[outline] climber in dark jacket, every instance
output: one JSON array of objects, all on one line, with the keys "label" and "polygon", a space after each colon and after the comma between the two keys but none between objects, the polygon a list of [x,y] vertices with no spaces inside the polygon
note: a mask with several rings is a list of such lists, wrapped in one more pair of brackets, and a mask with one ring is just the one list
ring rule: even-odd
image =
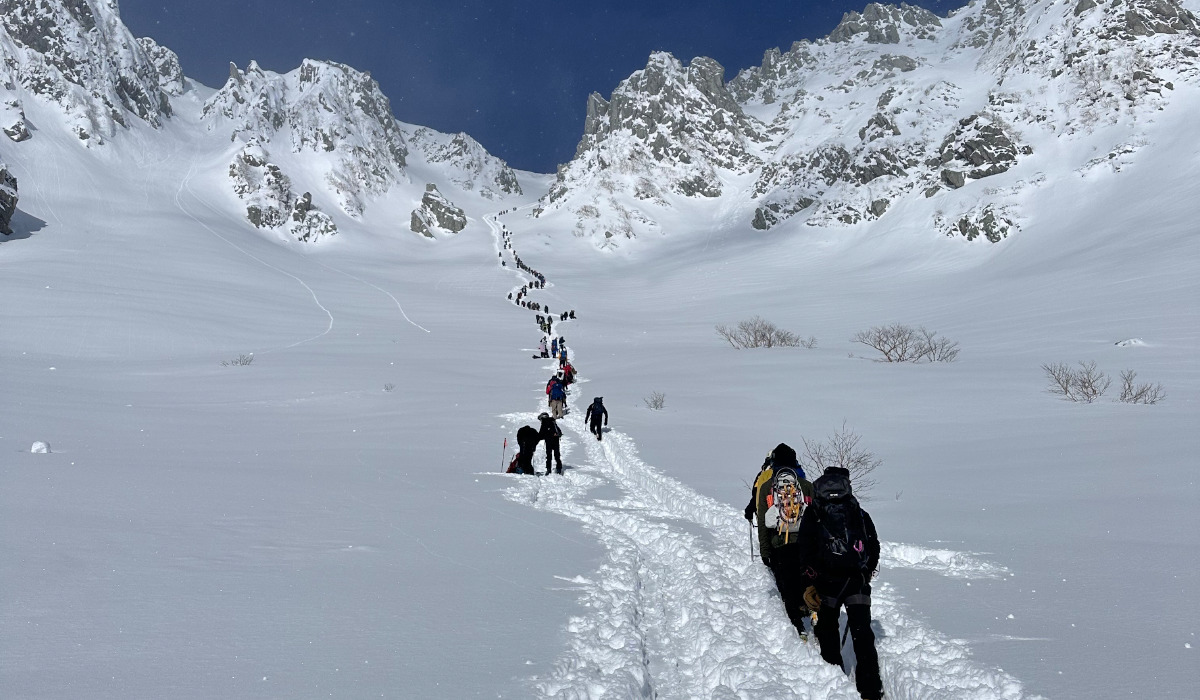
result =
[{"label": "climber in dark jacket", "polygon": [[522,474],[535,474],[532,464],[532,460],[540,438],[539,432],[530,426],[524,426],[517,431],[517,441],[519,448],[517,459],[518,468]]},{"label": "climber in dark jacket", "polygon": [[604,427],[608,425],[608,413],[602,402],[602,397],[596,397],[591,405],[587,408],[584,418],[585,422],[589,422],[590,426],[590,430],[595,436],[598,441],[602,439],[601,419],[603,418]]},{"label": "climber in dark jacket", "polygon": [[556,464],[556,473],[562,474],[563,467],[560,452],[560,439],[563,431],[557,426],[556,420],[547,413],[543,412],[538,417],[541,423],[539,434],[545,444],[546,458],[546,475],[551,474],[551,462],[552,456]]},{"label": "climber in dark jacket", "polygon": [[842,666],[839,618],[841,607],[845,606],[856,659],[855,681],[858,692],[864,700],[878,700],[883,696],[874,632],[871,627],[870,582],[879,566],[880,546],[875,527],[870,517],[853,496],[849,470],[830,466],[813,484],[813,501],[801,518],[797,536],[801,550],[801,558],[816,574],[815,590],[821,600],[815,630],[823,659],[833,665]]}]

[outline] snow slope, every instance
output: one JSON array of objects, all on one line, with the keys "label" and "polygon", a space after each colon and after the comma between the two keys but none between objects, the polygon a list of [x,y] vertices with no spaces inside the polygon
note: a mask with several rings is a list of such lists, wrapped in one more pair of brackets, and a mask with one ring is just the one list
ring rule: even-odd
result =
[{"label": "snow slope", "polygon": [[[1178,84],[1167,108],[1139,127],[1139,146],[1113,166],[1081,168],[1095,141],[1041,139],[1025,166],[1045,179],[1013,193],[1026,219],[1020,233],[988,247],[929,231],[926,204],[897,202],[880,221],[830,230],[789,221],[752,235],[742,214],[715,200],[677,208],[657,221],[665,233],[607,255],[555,218],[529,217],[553,177],[516,172],[521,192],[499,201],[464,187],[453,198],[469,217],[464,232],[428,241],[406,230],[410,212],[447,157],[466,173],[481,172],[473,142],[435,139],[405,166],[412,182],[395,184],[356,219],[323,202],[341,232],[316,248],[250,225],[225,173],[238,144],[199,127],[206,88],[171,96],[171,119],[104,132],[105,148],[84,148],[55,104],[32,99],[21,106],[35,137],[18,143],[0,138],[0,158],[21,182],[14,236],[0,239],[0,379],[5,420],[0,427],[0,688],[19,698],[497,697],[851,698],[854,686],[793,633],[740,515],[762,455],[781,440],[798,447],[847,425],[884,461],[868,507],[886,543],[874,604],[885,687],[890,698],[1194,698],[1200,675],[1195,658],[1200,532],[1195,464],[1200,373],[1200,252],[1191,203],[1198,200],[1197,88]],[[564,426],[566,475],[534,478],[501,475],[516,429],[543,408],[547,363],[529,358],[539,337],[531,312],[505,298],[527,280],[502,242],[496,211],[522,260],[549,278],[529,299],[579,318],[557,324],[581,373]],[[1155,406],[1067,403],[1047,393],[1041,364],[1083,360],[1165,385],[1167,400]],[[897,365],[874,362],[852,334],[891,321],[925,325],[962,344],[953,364]],[[712,329],[757,314],[818,341],[816,349],[732,350]],[[597,444],[580,424],[579,411],[593,395],[605,396],[613,429]],[[285,171],[319,182],[322,166],[280,152]],[[664,411],[650,411],[641,400],[655,390],[667,396]]]}]

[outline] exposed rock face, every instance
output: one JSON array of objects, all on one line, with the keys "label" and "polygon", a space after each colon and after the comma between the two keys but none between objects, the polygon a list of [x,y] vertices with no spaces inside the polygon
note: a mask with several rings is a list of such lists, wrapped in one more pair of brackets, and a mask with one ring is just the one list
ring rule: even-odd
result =
[{"label": "exposed rock face", "polygon": [[229,173],[235,193],[246,202],[246,218],[256,227],[266,229],[280,229],[302,242],[317,242],[337,234],[337,228],[332,219],[313,205],[311,193],[306,192],[298,198],[292,190],[290,180],[277,165],[269,162],[266,150],[256,142],[250,142],[239,152],[229,167]]},{"label": "exposed rock face", "polygon": [[446,166],[449,180],[466,191],[475,191],[487,199],[501,198],[506,195],[522,193],[517,177],[507,163],[489,153],[476,141],[465,133],[449,135],[426,128],[416,128],[408,132],[408,140],[413,149],[423,153],[427,162]]},{"label": "exposed rock face", "polygon": [[[589,97],[583,137],[578,145],[575,159],[561,169],[544,205],[576,213],[576,235],[602,235],[606,241],[652,230],[653,225],[636,201],[644,201],[657,206],[668,206],[671,197],[714,198],[724,194],[719,171],[750,173],[762,160],[751,152],[751,143],[764,140],[762,123],[745,114],[724,83],[724,69],[713,59],[696,58],[687,67],[668,53],[654,53],[645,67],[620,84],[607,101],[596,93]],[[604,196],[606,192],[631,188],[634,201],[622,201]]]},{"label": "exposed rock face", "polygon": [[1032,153],[1030,146],[1017,146],[999,124],[984,114],[975,114],[961,120],[958,126],[942,143],[938,158],[929,163],[934,167],[942,166],[941,179],[952,188],[962,187],[968,179],[980,179],[1005,172],[1017,163],[1018,154],[1027,155]]},{"label": "exposed rock face", "polygon": [[435,184],[427,184],[425,193],[422,198],[420,206],[412,212],[410,226],[412,231],[430,238],[435,238],[435,232],[456,233],[464,229],[467,223],[467,219],[464,211],[456,206],[440,193]]},{"label": "exposed rock face", "polygon": [[160,89],[165,93],[173,96],[183,94],[185,87],[185,78],[177,56],[173,51],[159,45],[150,38],[143,37],[138,39],[139,44],[156,69]]},{"label": "exposed rock face", "polygon": [[23,99],[34,98],[54,104],[68,119],[69,129],[88,145],[104,143],[120,127],[128,127],[130,116],[157,128],[172,113],[167,92],[163,91],[160,65],[165,71],[174,55],[149,40],[137,41],[119,19],[116,0],[66,0],[58,3],[41,0],[0,0],[0,85],[5,86],[4,106],[0,111],[0,127],[14,141],[29,137],[21,107]]},{"label": "exposed rock face", "polygon": [[333,164],[325,174],[326,185],[337,194],[341,208],[353,217],[361,214],[368,200],[383,193],[403,176],[407,147],[400,127],[392,115],[389,102],[369,75],[337,63],[305,60],[299,68],[285,75],[263,70],[253,61],[244,72],[232,65],[229,81],[205,103],[201,117],[210,130],[228,131],[230,138],[257,139],[264,144],[284,143],[293,153],[333,153]]},{"label": "exposed rock face", "polygon": [[923,39],[933,38],[936,29],[942,26],[938,17],[925,9],[901,3],[899,7],[872,3],[865,8],[862,14],[855,12],[846,13],[839,24],[828,37],[831,42],[848,42],[863,34],[865,42],[873,44],[898,44],[902,36]]},{"label": "exposed rock face", "polygon": [[18,199],[17,181],[8,170],[4,163],[0,161],[0,234],[7,235],[12,235],[11,220],[15,212]]},{"label": "exposed rock face", "polygon": [[944,231],[947,236],[963,236],[970,242],[981,236],[990,242],[996,243],[1007,237],[1012,232],[1018,228],[1005,210],[990,203],[981,207],[974,208],[964,214]]}]

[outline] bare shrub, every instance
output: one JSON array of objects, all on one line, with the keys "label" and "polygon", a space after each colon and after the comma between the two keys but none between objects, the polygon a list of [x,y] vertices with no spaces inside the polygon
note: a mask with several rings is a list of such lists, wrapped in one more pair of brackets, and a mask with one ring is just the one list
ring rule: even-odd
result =
[{"label": "bare shrub", "polygon": [[1123,370],[1121,374],[1121,392],[1118,400],[1125,403],[1144,404],[1154,405],[1166,398],[1166,393],[1161,383],[1155,384],[1143,383],[1145,384],[1135,384],[1136,372],[1132,370]]},{"label": "bare shrub", "polygon": [[249,366],[253,361],[254,357],[253,353],[239,355],[238,357],[231,360],[221,361],[221,367],[236,366]]},{"label": "bare shrub", "polygon": [[935,332],[929,331],[922,327],[918,330],[922,336],[920,343],[921,358],[928,362],[954,362],[959,352],[959,344],[944,337],[937,337]]},{"label": "bare shrub", "polygon": [[1091,403],[1101,396],[1111,386],[1111,378],[1097,367],[1094,361],[1087,362],[1079,361],[1077,367],[1071,367],[1064,363],[1043,364],[1042,368],[1050,384],[1047,390],[1052,393],[1074,402]]},{"label": "bare shrub", "polygon": [[1065,363],[1049,363],[1041,365],[1045,375],[1050,382],[1050,386],[1046,389],[1051,393],[1068,398],[1072,398],[1073,374],[1073,370]]},{"label": "bare shrub", "polygon": [[800,458],[801,464],[814,480],[829,467],[842,467],[849,471],[855,493],[865,500],[865,496],[873,489],[877,482],[871,475],[883,462],[875,454],[860,447],[861,436],[849,429],[844,422],[842,427],[823,441],[814,441],[804,438],[804,453]]},{"label": "bare shrub", "polygon": [[647,407],[652,410],[663,410],[665,403],[665,394],[655,391],[643,399],[644,402]]},{"label": "bare shrub", "polygon": [[389,393],[393,391],[396,387],[396,385],[392,383],[386,383],[382,386],[384,391]]},{"label": "bare shrub", "polygon": [[755,316],[750,319],[741,321],[732,327],[721,324],[715,326],[716,332],[736,349],[752,348],[791,347],[815,347],[816,339],[811,336],[807,339],[802,339],[796,334],[781,328],[759,316]]},{"label": "bare shrub", "polygon": [[914,327],[899,323],[890,325],[873,327],[868,330],[857,333],[851,340],[868,346],[881,353],[885,362],[953,362],[959,353],[958,343],[950,340],[922,327]]},{"label": "bare shrub", "polygon": [[1080,361],[1080,369],[1076,372],[1078,393],[1082,402],[1091,403],[1101,396],[1111,385],[1111,378],[1102,371],[1098,370],[1094,361],[1084,363]]},{"label": "bare shrub", "polygon": [[800,346],[806,349],[814,349],[817,345],[817,339],[811,335],[806,338],[799,341],[800,342]]}]

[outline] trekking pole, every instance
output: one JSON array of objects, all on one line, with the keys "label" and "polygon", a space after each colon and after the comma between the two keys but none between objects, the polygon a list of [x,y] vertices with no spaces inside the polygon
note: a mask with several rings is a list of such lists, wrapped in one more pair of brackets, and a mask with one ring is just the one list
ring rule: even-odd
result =
[{"label": "trekking pole", "polygon": [[750,546],[750,560],[753,564],[755,555],[754,550],[754,524],[749,522]]},{"label": "trekking pole", "polygon": [[501,472],[505,472],[505,467],[504,462],[506,458],[507,438],[505,437],[502,449],[502,453]]}]

